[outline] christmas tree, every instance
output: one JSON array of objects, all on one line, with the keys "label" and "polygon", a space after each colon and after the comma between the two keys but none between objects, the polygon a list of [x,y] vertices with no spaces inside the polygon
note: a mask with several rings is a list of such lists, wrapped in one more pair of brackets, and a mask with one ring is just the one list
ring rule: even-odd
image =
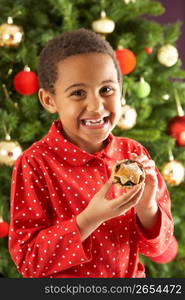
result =
[{"label": "christmas tree", "polygon": [[174,260],[166,264],[158,264],[145,257],[140,257],[144,262],[148,277],[165,277],[169,278],[185,277],[185,259],[184,244],[185,238],[184,223],[185,217],[184,194],[185,183],[183,178],[185,162],[185,120],[183,108],[185,101],[185,85],[183,81],[185,75],[176,46],[180,33],[181,23],[162,25],[148,18],[158,16],[164,13],[164,8],[158,1],[144,0],[101,0],[48,0],[44,1],[30,0],[0,0],[1,13],[0,18],[0,52],[1,56],[0,67],[0,196],[0,276],[13,278],[20,277],[8,252],[8,225],[10,221],[10,191],[12,167],[18,156],[34,142],[42,138],[47,132],[53,121],[58,116],[50,114],[39,105],[37,93],[38,88],[37,71],[38,56],[41,50],[49,40],[61,33],[69,30],[83,27],[100,33],[102,37],[107,39],[115,50],[123,75],[123,114],[118,125],[113,131],[114,135],[129,137],[141,142],[149,151],[163,175],[167,183],[172,202],[172,213],[175,225],[175,236],[178,242],[178,253]]}]

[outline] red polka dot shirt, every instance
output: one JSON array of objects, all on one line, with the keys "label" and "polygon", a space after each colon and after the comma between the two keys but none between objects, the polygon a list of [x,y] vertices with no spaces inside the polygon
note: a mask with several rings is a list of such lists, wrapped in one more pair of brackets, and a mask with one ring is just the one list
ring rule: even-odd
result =
[{"label": "red polka dot shirt", "polygon": [[[152,257],[160,255],[167,247],[173,234],[173,223],[170,211],[170,198],[165,183],[157,169],[158,185],[157,200],[160,212],[157,227],[153,229],[154,236],[150,238],[144,233],[133,209],[121,216],[113,218],[103,223],[83,242],[76,221],[76,216],[84,210],[89,202],[110,177],[113,165],[118,161],[129,157],[132,151],[140,155],[144,153],[150,157],[146,149],[134,140],[122,137],[116,137],[111,134],[108,136],[105,148],[98,152],[90,154],[79,148],[64,138],[62,134],[62,123],[57,119],[52,125],[47,135],[41,140],[36,142],[19,157],[13,169],[11,191],[11,216],[9,242],[9,250],[12,258],[17,267],[19,273],[26,278],[32,278],[47,277],[51,278],[88,277],[145,277],[144,267],[139,260],[139,254]],[[111,191],[111,197],[114,198],[122,194],[114,185]]]}]

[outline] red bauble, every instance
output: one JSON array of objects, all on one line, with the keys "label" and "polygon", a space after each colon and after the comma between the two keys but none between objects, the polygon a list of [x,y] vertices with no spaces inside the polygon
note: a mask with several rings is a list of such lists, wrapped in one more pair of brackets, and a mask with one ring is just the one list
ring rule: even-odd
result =
[{"label": "red bauble", "polygon": [[15,78],[14,76],[14,82],[13,80],[14,87],[18,93],[19,93],[22,95],[31,95],[35,93],[38,89],[39,85],[38,80],[38,78],[35,72],[23,70],[23,71],[20,72],[16,74]]},{"label": "red bauble", "polygon": [[173,137],[176,141],[176,143],[178,146],[182,146],[185,147],[185,115],[183,116],[177,116],[171,119],[168,125],[168,134]]},{"label": "red bauble", "polygon": [[134,69],[136,65],[136,57],[133,52],[128,49],[119,49],[114,53],[116,53],[116,57],[119,63],[122,74],[125,75],[131,73]]},{"label": "red bauble", "polygon": [[149,55],[153,52],[153,48],[149,47],[145,47],[144,49],[147,54]]},{"label": "red bauble", "polygon": [[166,251],[162,254],[160,256],[154,257],[149,257],[151,260],[157,263],[162,264],[168,263],[172,261],[176,256],[178,251],[178,243],[175,237],[173,235],[171,242],[168,247]]},{"label": "red bauble", "polygon": [[3,221],[4,222],[0,222],[0,238],[4,238],[4,237],[8,236],[9,232],[9,224],[8,223]]}]

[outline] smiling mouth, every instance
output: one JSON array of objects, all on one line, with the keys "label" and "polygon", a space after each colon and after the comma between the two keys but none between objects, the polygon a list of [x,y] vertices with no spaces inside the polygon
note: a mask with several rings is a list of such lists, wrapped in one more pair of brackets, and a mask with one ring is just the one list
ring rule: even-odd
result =
[{"label": "smiling mouth", "polygon": [[84,127],[93,128],[103,128],[106,123],[107,125],[109,117],[108,116],[103,118],[98,119],[94,119],[90,120],[91,119],[83,119],[80,121],[81,123]]}]

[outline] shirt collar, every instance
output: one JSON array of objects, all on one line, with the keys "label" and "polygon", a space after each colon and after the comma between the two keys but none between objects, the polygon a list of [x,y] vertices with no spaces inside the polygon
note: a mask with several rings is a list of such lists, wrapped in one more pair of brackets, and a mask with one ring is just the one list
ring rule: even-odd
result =
[{"label": "shirt collar", "polygon": [[62,131],[63,127],[61,121],[58,119],[53,122],[53,123],[48,133],[44,138],[45,142],[49,145],[56,155],[58,155],[65,161],[71,165],[78,166],[84,165],[85,164],[89,161],[96,158],[96,157],[101,158],[105,158],[106,156],[109,160],[110,159],[116,158],[116,154],[114,150],[116,147],[116,138],[110,133],[106,140],[107,142],[105,147],[101,150],[93,154],[91,154],[83,150],[69,141],[63,136]]}]

